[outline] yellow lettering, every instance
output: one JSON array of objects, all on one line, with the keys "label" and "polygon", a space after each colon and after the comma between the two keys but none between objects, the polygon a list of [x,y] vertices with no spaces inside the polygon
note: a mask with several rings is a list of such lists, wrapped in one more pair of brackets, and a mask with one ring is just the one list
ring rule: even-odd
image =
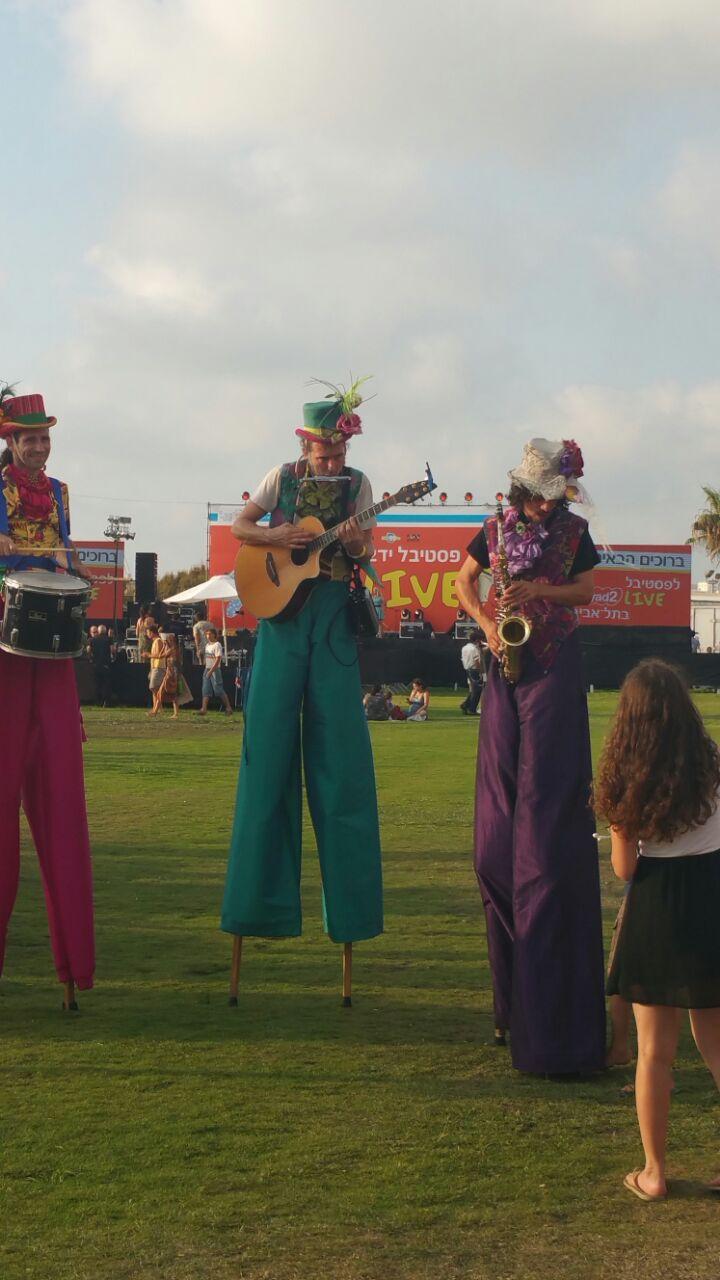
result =
[{"label": "yellow lettering", "polygon": [[406,574],[404,569],[397,569],[381,575],[383,583],[389,583],[390,590],[385,602],[386,608],[399,608],[412,604],[412,596],[401,595],[400,585],[401,581],[405,578]]},{"label": "yellow lettering", "polygon": [[459,570],[452,570],[444,573],[442,580],[442,602],[445,606],[456,610],[459,606],[459,601],[455,589],[456,580]]},{"label": "yellow lettering", "polygon": [[427,588],[423,588],[414,574],[410,579],[410,584],[415,593],[420,604],[423,608],[427,608],[433,601],[437,587],[439,574],[435,571],[430,578]]}]

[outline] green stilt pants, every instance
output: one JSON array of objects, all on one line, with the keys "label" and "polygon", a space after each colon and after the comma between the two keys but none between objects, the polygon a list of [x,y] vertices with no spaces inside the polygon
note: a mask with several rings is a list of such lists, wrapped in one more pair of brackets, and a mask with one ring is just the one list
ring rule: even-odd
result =
[{"label": "green stilt pants", "polygon": [[223,931],[244,936],[298,936],[302,930],[300,890],[302,819],[302,753],[308,802],[318,846],[323,888],[325,926],[333,942],[353,942],[377,936],[383,929],[381,861],[377,805],[371,747],[363,706],[356,645],[347,615],[347,588],[340,582],[318,583],[298,616],[287,622],[261,621],[245,714],[245,734],[221,923]]}]

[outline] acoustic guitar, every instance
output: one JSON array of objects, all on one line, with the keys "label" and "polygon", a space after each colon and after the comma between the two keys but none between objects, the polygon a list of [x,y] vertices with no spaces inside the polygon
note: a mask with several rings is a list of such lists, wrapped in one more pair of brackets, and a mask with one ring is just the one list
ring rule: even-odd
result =
[{"label": "acoustic guitar", "polygon": [[[295,616],[303,606],[320,573],[322,551],[339,541],[338,535],[344,521],[326,531],[318,517],[306,516],[297,521],[297,526],[308,530],[316,536],[302,548],[288,548],[277,545],[240,545],[235,564],[235,579],[238,595],[244,606],[258,618],[286,621]],[[355,517],[361,525],[394,505],[411,504],[434,490],[436,486],[428,466],[425,479],[402,487],[398,492],[359,513]]]}]

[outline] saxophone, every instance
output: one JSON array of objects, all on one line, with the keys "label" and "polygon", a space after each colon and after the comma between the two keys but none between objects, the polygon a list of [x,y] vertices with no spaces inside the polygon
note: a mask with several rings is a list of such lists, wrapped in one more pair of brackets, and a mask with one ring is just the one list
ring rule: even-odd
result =
[{"label": "saxophone", "polygon": [[497,540],[497,562],[494,574],[494,581],[496,600],[496,620],[502,648],[500,666],[503,676],[509,684],[516,684],[521,677],[523,648],[528,641],[532,630],[530,622],[521,614],[508,614],[504,601],[505,593],[511,583],[506,550],[504,532],[503,494],[499,492],[496,496]]}]

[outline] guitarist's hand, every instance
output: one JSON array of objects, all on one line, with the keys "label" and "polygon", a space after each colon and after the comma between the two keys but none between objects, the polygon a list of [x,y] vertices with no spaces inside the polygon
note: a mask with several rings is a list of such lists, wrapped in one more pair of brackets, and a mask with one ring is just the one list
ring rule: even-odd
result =
[{"label": "guitarist's hand", "polygon": [[361,555],[365,549],[365,539],[361,528],[357,520],[352,516],[339,528],[338,535],[341,542],[350,555],[354,558],[357,555]]},{"label": "guitarist's hand", "polygon": [[283,547],[291,549],[302,549],[316,536],[308,529],[289,523],[285,523],[267,531],[272,541]]}]

